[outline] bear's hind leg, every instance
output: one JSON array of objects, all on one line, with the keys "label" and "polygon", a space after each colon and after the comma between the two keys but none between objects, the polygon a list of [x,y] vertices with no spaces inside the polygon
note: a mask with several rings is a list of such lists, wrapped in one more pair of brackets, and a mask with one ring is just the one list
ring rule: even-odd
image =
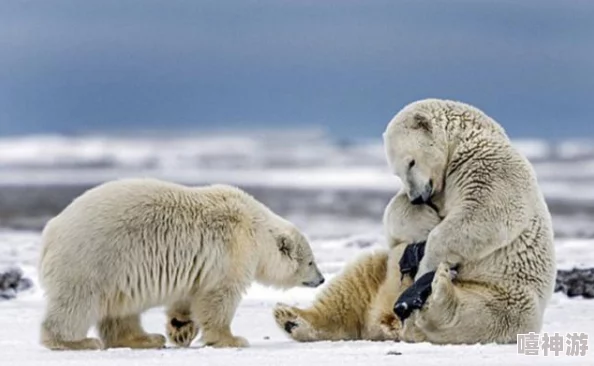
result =
[{"label": "bear's hind leg", "polygon": [[535,316],[535,309],[529,295],[514,294],[521,302],[513,303],[509,294],[505,295],[502,289],[486,286],[481,284],[460,282],[455,285],[451,280],[449,266],[442,262],[437,269],[432,285],[432,292],[423,308],[416,312],[415,326],[421,329],[430,343],[438,344],[512,343],[516,341],[516,334],[531,331],[538,331],[533,327]]},{"label": "bear's hind leg", "polygon": [[192,304],[192,312],[199,321],[202,331],[201,341],[207,346],[211,346],[217,348],[238,348],[249,347],[249,343],[245,338],[233,335],[230,327],[241,298],[241,290],[230,287],[221,287],[196,296]]},{"label": "bear's hind leg", "polygon": [[166,327],[168,340],[179,347],[189,347],[199,332],[199,326],[192,318],[190,302],[185,300],[174,303],[171,307],[167,309],[167,320]]},{"label": "bear's hind leg", "polygon": [[276,323],[286,334],[294,340],[300,342],[333,341],[348,339],[359,339],[358,335],[349,335],[339,329],[336,324],[329,322],[330,315],[325,317],[317,313],[316,308],[302,309],[278,302],[274,308],[273,315]]},{"label": "bear's hind leg", "polygon": [[386,279],[379,288],[377,294],[373,300],[368,312],[365,331],[365,339],[388,340],[399,341],[402,325],[400,320],[394,311],[394,304],[402,293],[413,284],[413,278],[408,274],[402,274],[400,270],[400,263],[402,262],[403,254],[409,246],[400,246],[392,249],[389,259],[387,268]]},{"label": "bear's hind leg", "polygon": [[123,317],[107,317],[100,320],[97,326],[99,334],[106,348],[121,348],[144,349],[148,349],[165,348],[166,338],[160,334],[147,334],[142,328],[140,320],[140,313]]},{"label": "bear's hind leg", "polygon": [[87,334],[93,323],[96,315],[95,307],[90,298],[81,297],[89,301],[73,302],[71,294],[66,294],[55,297],[48,295],[46,313],[41,325],[40,335],[42,345],[51,350],[98,350],[103,348],[102,342],[98,339],[94,338],[86,338]]},{"label": "bear's hind leg", "polygon": [[391,340],[398,341],[402,324],[400,320],[394,312],[394,304],[403,291],[411,285],[412,281],[411,277],[407,275],[400,281],[386,281],[380,288],[377,295],[373,301],[369,310],[368,317],[366,324],[364,339],[385,340]]}]

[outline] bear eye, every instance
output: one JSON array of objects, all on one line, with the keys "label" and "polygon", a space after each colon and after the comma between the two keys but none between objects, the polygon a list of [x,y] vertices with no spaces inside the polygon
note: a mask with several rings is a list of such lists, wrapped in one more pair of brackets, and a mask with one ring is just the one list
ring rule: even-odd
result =
[{"label": "bear eye", "polygon": [[408,169],[410,169],[414,167],[415,165],[415,160],[411,160],[408,165]]},{"label": "bear eye", "polygon": [[311,261],[307,264],[310,266],[312,266],[313,265],[313,261]]}]

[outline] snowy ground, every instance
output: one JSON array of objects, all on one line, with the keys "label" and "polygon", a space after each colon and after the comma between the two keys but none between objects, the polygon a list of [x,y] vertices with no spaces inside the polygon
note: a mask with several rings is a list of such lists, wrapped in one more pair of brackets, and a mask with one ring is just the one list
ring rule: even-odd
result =
[{"label": "snowy ground", "polygon": [[[437,346],[426,344],[409,344],[389,342],[327,342],[300,344],[288,339],[276,326],[272,317],[272,308],[277,301],[303,305],[309,304],[317,290],[301,289],[281,292],[254,285],[244,299],[232,326],[234,332],[247,338],[251,343],[250,349],[232,350],[219,350],[201,347],[197,341],[190,349],[170,349],[146,351],[125,349],[90,352],[49,352],[38,345],[38,327],[44,304],[42,293],[38,288],[19,295],[17,299],[0,303],[0,365],[76,365],[80,364],[106,366],[115,364],[138,365],[229,365],[236,362],[242,365],[340,365],[345,366],[367,364],[376,366],[397,364],[408,365],[495,365],[501,363],[511,365],[530,365],[534,363],[556,365],[572,364],[579,365],[591,364],[592,350],[585,356],[534,356],[518,355],[516,346]],[[565,334],[569,332],[587,333],[590,337],[594,337],[594,301],[577,298],[571,299],[556,293],[546,316],[543,332]],[[1,233],[0,266],[18,263],[24,267],[27,275],[35,278],[34,264],[37,258],[39,234],[6,231]],[[314,241],[314,249],[324,271],[329,278],[335,275],[345,262],[353,259],[365,250],[370,250],[382,244],[378,242],[367,249],[359,249],[349,244],[353,239],[328,241]],[[557,243],[559,268],[594,266],[594,240],[562,240]],[[154,309],[145,314],[143,321],[147,331],[163,333],[165,319],[162,309]]]},{"label": "snowy ground", "polygon": [[[18,265],[36,282],[35,266],[39,248],[39,231],[47,219],[55,214],[74,197],[90,186],[105,180],[128,176],[152,176],[190,184],[227,183],[242,185],[277,212],[298,224],[311,237],[321,270],[330,278],[362,252],[382,246],[381,219],[384,206],[399,187],[398,180],[387,171],[380,139],[361,143],[331,141],[325,136],[314,131],[288,134],[260,133],[221,136],[145,137],[140,138],[95,136],[85,137],[36,136],[0,138],[0,267]],[[594,364],[593,349],[585,356],[518,356],[516,346],[439,346],[385,342],[326,342],[302,345],[289,339],[275,326],[271,309],[277,301],[305,305],[313,299],[317,290],[300,289],[280,293],[255,285],[243,300],[233,324],[233,332],[249,339],[252,347],[239,350],[219,350],[203,348],[197,343],[190,349],[169,349],[154,351],[113,350],[92,352],[49,352],[38,345],[38,328],[44,305],[42,294],[37,286],[13,300],[0,301],[0,366],[59,365],[232,365],[342,365],[471,365]],[[533,163],[552,212],[557,240],[557,259],[559,268],[594,267],[594,146],[590,141],[570,141],[553,144],[536,140],[515,142]],[[545,318],[544,333],[586,333],[594,339],[594,300],[572,299],[556,293]],[[147,331],[163,333],[165,318],[161,309],[153,309],[143,319]]]}]

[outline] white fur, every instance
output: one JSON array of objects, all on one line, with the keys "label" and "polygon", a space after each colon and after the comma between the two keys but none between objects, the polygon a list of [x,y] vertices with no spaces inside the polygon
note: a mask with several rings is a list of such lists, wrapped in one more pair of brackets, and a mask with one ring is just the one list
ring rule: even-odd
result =
[{"label": "white fur", "polygon": [[441,220],[435,211],[426,205],[411,206],[405,194],[399,193],[391,199],[385,209],[384,220],[388,244],[386,249],[365,253],[356,257],[320,292],[309,308],[300,308],[281,303],[275,306],[273,313],[276,322],[280,329],[293,339],[300,342],[348,340],[398,340],[401,327],[401,323],[394,313],[394,304],[401,293],[413,283],[410,275],[402,276],[399,262],[409,243],[425,241],[429,233]]},{"label": "white fur", "polygon": [[[443,220],[429,234],[424,257],[420,265],[417,278],[430,271],[437,271],[432,293],[426,306],[405,323],[403,338],[416,341],[425,340],[438,343],[515,342],[517,333],[540,332],[544,311],[552,295],[556,270],[551,217],[531,165],[513,146],[501,126],[477,108],[464,103],[449,100],[427,99],[408,104],[392,119],[384,133],[385,150],[390,168],[402,180],[404,189],[410,200],[430,198],[437,207]],[[449,278],[449,267],[459,265],[458,277],[453,283]]]},{"label": "white fur", "polygon": [[430,233],[439,223],[440,219],[436,212],[427,205],[411,205],[405,192],[401,191],[393,197],[386,206],[383,216],[383,222],[384,232],[389,250],[400,245],[406,245],[414,243],[418,243],[426,241]]},{"label": "white fur", "polygon": [[302,285],[317,286],[323,279],[315,263],[309,243],[296,227],[241,190],[230,186],[220,185],[193,188],[152,179],[127,179],[107,183],[91,189],[76,199],[57,216],[48,222],[43,232],[43,245],[39,269],[40,278],[47,297],[47,311],[42,324],[42,341],[48,348],[57,349],[97,348],[100,344],[94,340],[85,338],[90,327],[97,323],[104,347],[133,346],[138,343],[162,346],[163,337],[145,334],[139,324],[140,314],[150,308],[163,305],[171,309],[185,310],[203,330],[202,341],[213,346],[248,346],[247,340],[231,335],[230,324],[242,295],[253,281],[285,289]]}]

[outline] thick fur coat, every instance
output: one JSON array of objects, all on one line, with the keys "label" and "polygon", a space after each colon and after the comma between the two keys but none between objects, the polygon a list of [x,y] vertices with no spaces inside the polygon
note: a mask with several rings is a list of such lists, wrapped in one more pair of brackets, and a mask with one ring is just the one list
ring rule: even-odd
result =
[{"label": "thick fur coat", "polygon": [[408,243],[425,241],[428,234],[440,221],[435,211],[424,205],[412,206],[405,194],[398,194],[392,198],[386,207],[384,215],[384,224],[387,243],[387,248],[362,255],[354,260],[324,287],[310,306],[304,309],[280,303],[274,308],[274,317],[277,324],[288,336],[297,341],[304,342],[331,340],[398,340],[401,326],[393,311],[394,304],[399,295],[413,283],[409,276],[401,276],[399,262]]},{"label": "thick fur coat", "polygon": [[[192,187],[151,179],[126,179],[109,182],[88,190],[47,223],[42,235],[42,249],[39,266],[40,279],[47,299],[47,308],[41,327],[41,342],[49,349],[92,349],[118,347],[145,348],[162,348],[167,340],[161,334],[146,334],[139,323],[142,312],[157,306],[166,306],[168,315],[168,334],[171,341],[182,346],[188,346],[201,328],[203,343],[217,347],[248,347],[248,340],[231,334],[230,325],[242,296],[253,281],[283,289],[299,286],[317,287],[324,279],[317,267],[308,241],[296,227],[238,188],[222,185]],[[94,324],[101,339],[87,338],[87,333]]]},{"label": "thick fur coat", "polygon": [[[402,336],[405,340],[449,344],[502,342],[515,342],[519,333],[537,332],[541,330],[544,312],[553,292],[556,266],[551,217],[531,165],[512,145],[502,126],[476,107],[456,101],[429,99],[411,103],[394,116],[383,135],[387,159],[392,172],[400,178],[411,203],[418,204],[433,202],[443,220],[429,233],[424,254],[416,279],[428,272],[437,270],[427,304],[406,320]],[[459,269],[453,282],[448,271],[455,266]]]}]

